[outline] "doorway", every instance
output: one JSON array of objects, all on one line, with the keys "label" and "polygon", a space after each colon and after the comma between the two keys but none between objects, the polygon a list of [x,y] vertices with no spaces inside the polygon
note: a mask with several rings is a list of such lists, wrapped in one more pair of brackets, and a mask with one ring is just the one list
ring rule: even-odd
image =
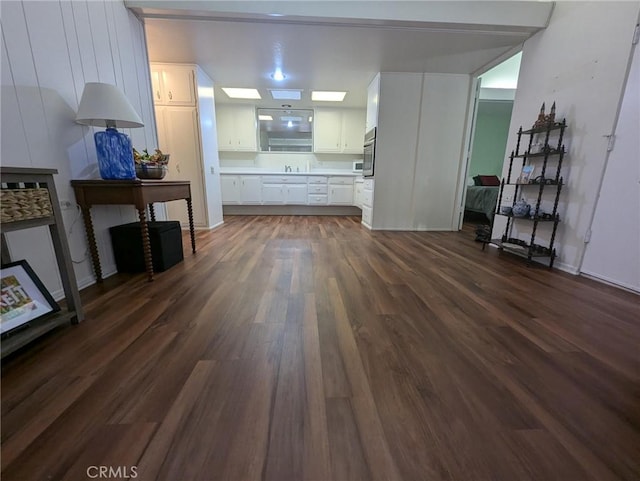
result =
[{"label": "doorway", "polygon": [[499,184],[506,155],[507,142],[520,65],[521,53],[518,53],[479,76],[478,81],[480,85],[474,100],[474,118],[471,129],[465,179],[466,187],[460,229],[476,232],[480,226],[486,226],[487,230],[492,223],[499,191]]}]

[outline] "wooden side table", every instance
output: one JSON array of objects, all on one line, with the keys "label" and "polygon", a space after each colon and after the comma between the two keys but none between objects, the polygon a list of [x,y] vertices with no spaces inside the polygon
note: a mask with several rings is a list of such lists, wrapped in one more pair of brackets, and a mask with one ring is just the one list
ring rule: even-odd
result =
[{"label": "wooden side table", "polygon": [[30,322],[29,327],[11,334],[2,340],[2,352],[0,356],[4,357],[56,327],[70,322],[76,324],[84,319],[80,296],[74,271],[53,176],[58,172],[54,169],[23,168],[13,167],[0,167],[0,174],[3,185],[3,190],[17,190],[38,188],[47,190],[52,214],[32,217],[23,220],[5,219],[2,223],[2,234],[0,238],[2,245],[1,257],[3,263],[11,262],[5,240],[4,233],[41,226],[48,226],[65,295],[66,308],[59,312],[48,315]]},{"label": "wooden side table", "polygon": [[147,220],[145,209],[149,206],[151,221],[155,221],[154,202],[162,202],[185,199],[187,204],[192,251],[196,254],[195,236],[190,185],[190,181],[176,181],[142,180],[72,180],[71,184],[74,189],[77,202],[81,208],[91,255],[95,273],[98,282],[103,282],[99,257],[90,210],[92,205],[134,205],[138,212],[141,228],[146,273],[149,281],[153,281],[153,267]]}]

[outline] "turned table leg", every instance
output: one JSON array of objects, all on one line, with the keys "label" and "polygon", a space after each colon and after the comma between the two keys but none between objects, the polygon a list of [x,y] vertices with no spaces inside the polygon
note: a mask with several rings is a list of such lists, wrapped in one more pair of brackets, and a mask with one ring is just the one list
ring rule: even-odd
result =
[{"label": "turned table leg", "polygon": [[148,277],[148,281],[153,281],[153,267],[151,249],[149,233],[148,226],[146,218],[145,210],[146,209],[142,208],[138,210],[139,216],[141,229],[141,233],[143,248],[144,259],[146,272]]},{"label": "turned table leg", "polygon": [[154,222],[156,221],[155,210],[154,206],[151,202],[150,204],[148,204],[149,207],[150,219],[153,223]]},{"label": "turned table leg", "polygon": [[192,253],[196,254],[195,234],[193,216],[192,204],[192,200],[190,197],[186,199],[187,205],[189,222],[190,236],[192,249]]},{"label": "turned table leg", "polygon": [[97,282],[101,282],[103,281],[101,268],[98,250],[91,215],[90,210],[91,206],[81,206],[82,213],[91,257]]}]

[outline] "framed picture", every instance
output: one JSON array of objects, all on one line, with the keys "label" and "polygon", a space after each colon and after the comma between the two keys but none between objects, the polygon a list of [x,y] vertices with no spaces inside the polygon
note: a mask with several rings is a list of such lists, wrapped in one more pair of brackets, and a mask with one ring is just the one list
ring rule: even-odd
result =
[{"label": "framed picture", "polygon": [[21,325],[29,322],[49,313],[59,311],[60,308],[26,261],[22,260],[1,266],[1,292],[0,305],[1,309],[0,322],[0,333],[4,333]]},{"label": "framed picture", "polygon": [[517,181],[517,183],[522,184],[530,184],[533,179],[533,173],[535,169],[535,166],[531,165],[525,165],[522,169],[521,174]]}]

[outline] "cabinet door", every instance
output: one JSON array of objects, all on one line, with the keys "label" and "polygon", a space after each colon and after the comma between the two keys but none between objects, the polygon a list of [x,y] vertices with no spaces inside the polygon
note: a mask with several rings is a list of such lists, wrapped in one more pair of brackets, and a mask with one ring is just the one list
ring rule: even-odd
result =
[{"label": "cabinet door", "polygon": [[241,201],[241,184],[240,180],[238,176],[222,175],[220,177],[222,201],[224,205],[231,204],[239,204]]},{"label": "cabinet door", "polygon": [[350,109],[343,112],[343,133],[342,137],[343,141],[343,153],[349,153],[362,154],[363,152],[364,137],[365,131],[365,111],[363,110]]},{"label": "cabinet door", "polygon": [[[202,160],[199,135],[199,127],[196,109],[192,107],[164,107],[164,127],[170,148],[167,152],[171,155],[166,180],[188,180],[191,188],[194,224],[201,226],[206,225],[206,213],[205,194],[202,169]],[[178,220],[184,225],[188,225],[188,215],[185,201],[181,200],[167,203],[167,212],[170,219]],[[161,141],[161,146],[165,143]]]},{"label": "cabinet door", "polygon": [[257,151],[257,137],[256,114],[253,106],[240,106],[234,107],[235,113],[235,129],[237,141],[236,150],[241,151]]},{"label": "cabinet door", "polygon": [[262,182],[260,176],[243,176],[240,180],[240,198],[242,204],[262,204]]},{"label": "cabinet door", "polygon": [[366,126],[364,130],[368,131],[377,126],[380,85],[380,74],[377,74],[375,78],[371,82],[368,87],[367,92]]},{"label": "cabinet door", "polygon": [[353,205],[353,185],[329,185],[328,203],[331,205]]},{"label": "cabinet door", "polygon": [[234,122],[233,111],[229,106],[223,105],[216,105],[216,120],[218,143],[218,149],[222,151],[230,151],[235,150],[236,146],[234,142],[235,131]]},{"label": "cabinet door", "polygon": [[358,207],[362,208],[363,200],[363,183],[359,182],[358,182],[354,184],[354,204]]},{"label": "cabinet door", "polygon": [[287,186],[286,185],[287,193],[286,202],[287,204],[302,205],[307,205],[307,184],[292,184]]},{"label": "cabinet door", "polygon": [[219,150],[224,151],[257,151],[257,137],[255,113],[253,106],[240,106],[220,105],[216,107],[216,116],[218,143]]},{"label": "cabinet door", "polygon": [[187,66],[179,66],[166,66],[162,68],[162,81],[165,100],[168,105],[184,105],[195,106],[195,102],[194,73],[192,68]]},{"label": "cabinet door", "polygon": [[328,110],[316,109],[314,123],[314,152],[340,152],[342,148],[342,112],[335,110]]},{"label": "cabinet door", "polygon": [[154,103],[159,104],[163,104],[164,96],[163,92],[162,79],[162,72],[160,68],[151,67],[151,77],[153,93]]},{"label": "cabinet door", "polygon": [[286,187],[282,184],[262,184],[262,200],[264,204],[285,204],[285,193],[284,188]]}]

